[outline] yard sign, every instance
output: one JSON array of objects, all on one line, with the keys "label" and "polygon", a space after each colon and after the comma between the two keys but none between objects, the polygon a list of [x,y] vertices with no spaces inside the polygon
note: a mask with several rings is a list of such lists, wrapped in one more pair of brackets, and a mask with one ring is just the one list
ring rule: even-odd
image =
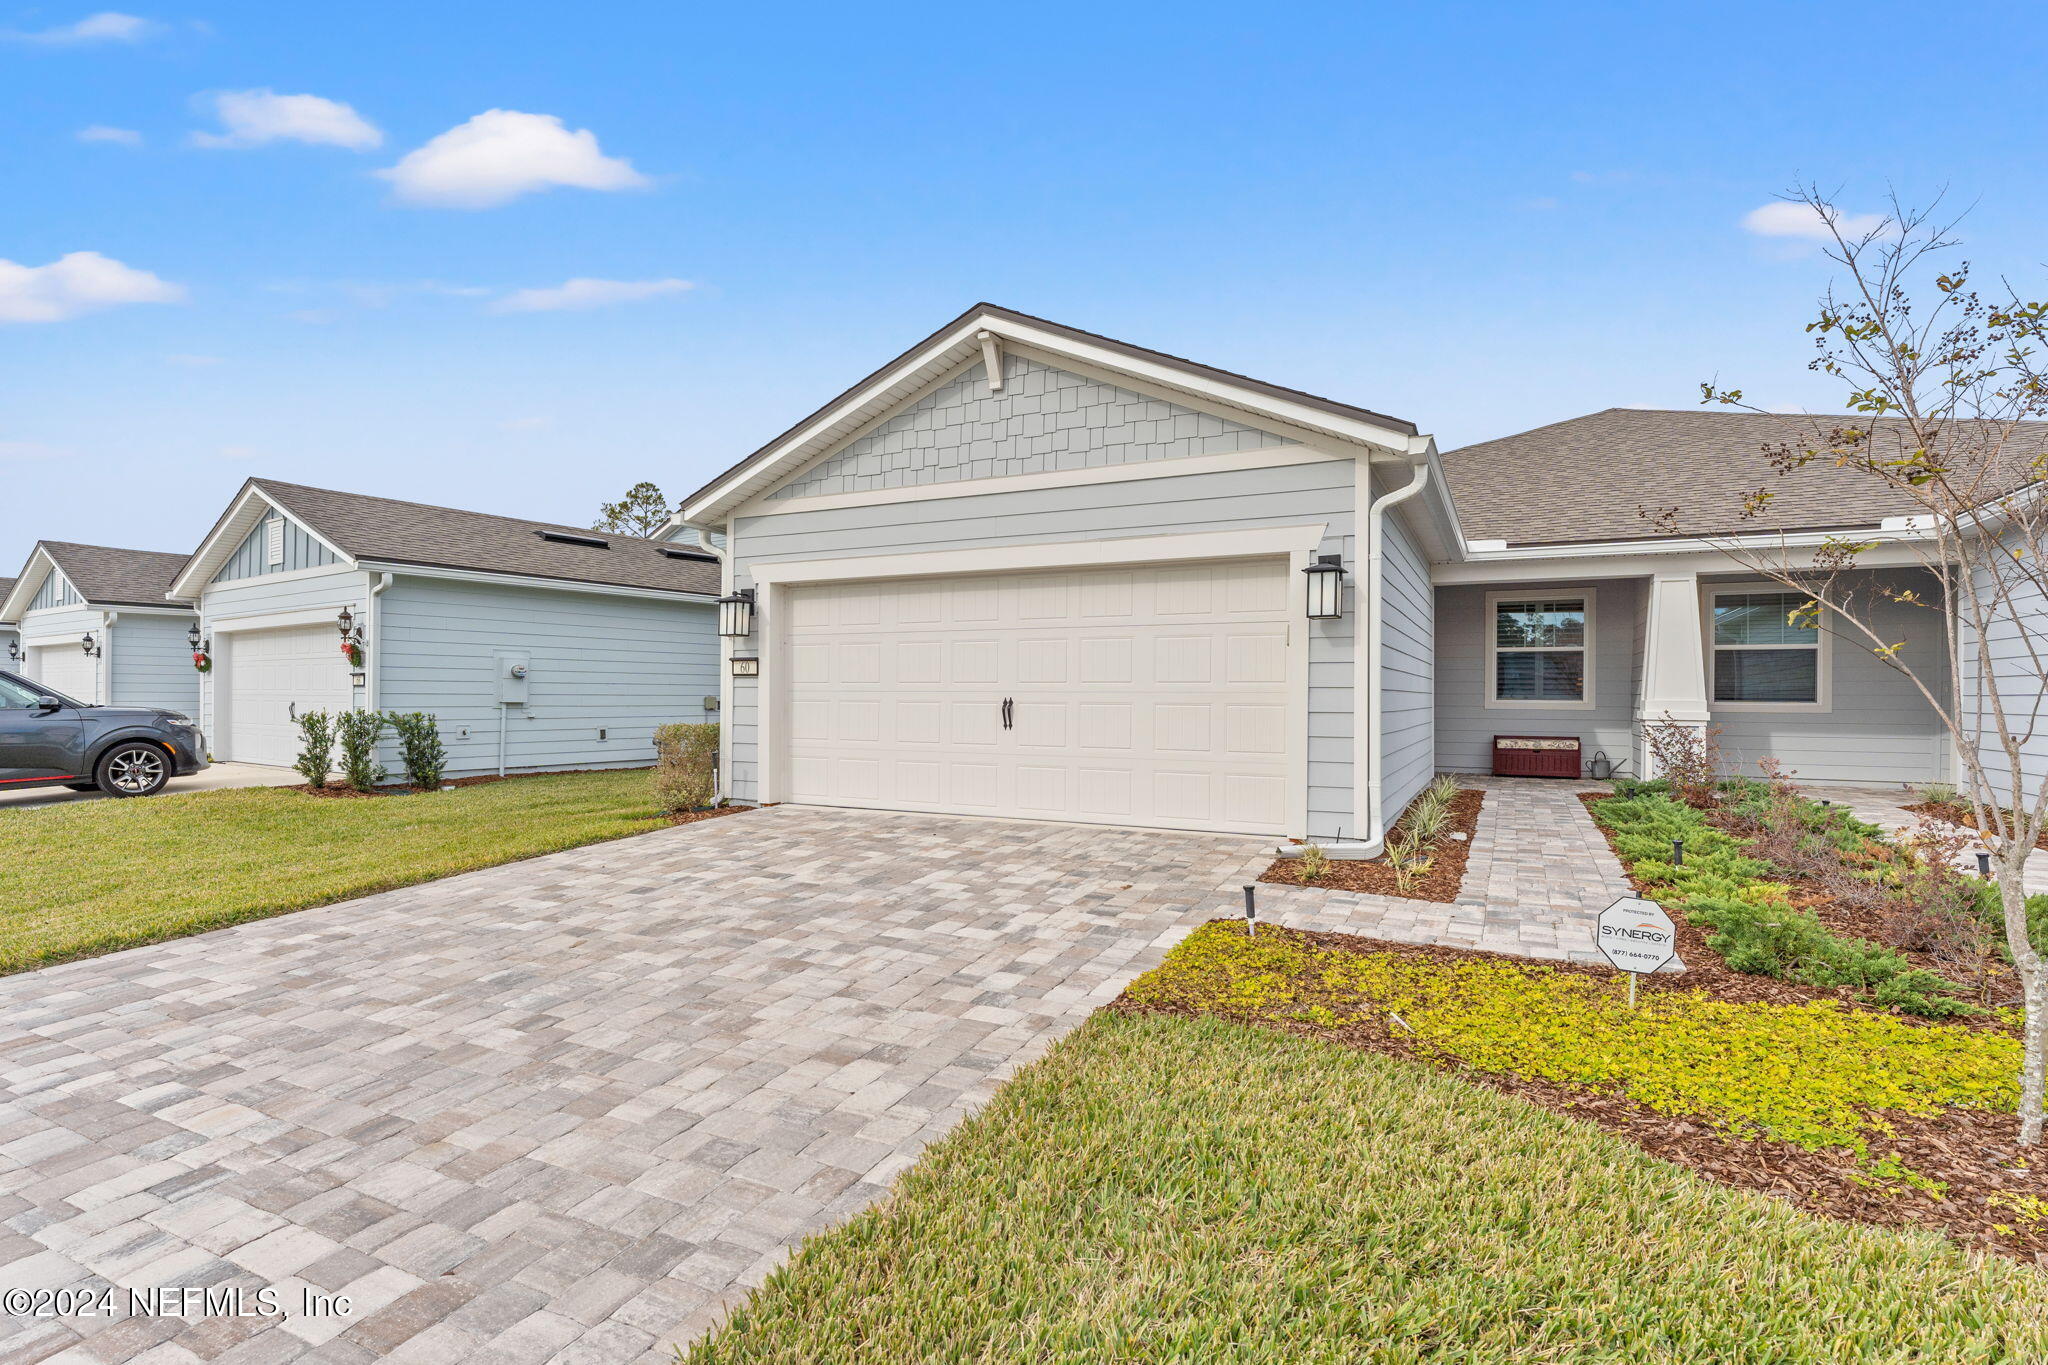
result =
[{"label": "yard sign", "polygon": [[1622,897],[1602,911],[1598,919],[1597,942],[1600,950],[1614,968],[1630,973],[1630,1004],[1634,1004],[1636,975],[1653,973],[1675,958],[1675,924],[1657,903],[1634,897]]}]

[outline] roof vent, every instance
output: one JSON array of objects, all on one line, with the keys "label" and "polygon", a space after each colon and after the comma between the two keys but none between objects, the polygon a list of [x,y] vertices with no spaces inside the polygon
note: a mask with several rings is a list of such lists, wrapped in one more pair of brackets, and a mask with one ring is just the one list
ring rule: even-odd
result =
[{"label": "roof vent", "polygon": [[542,530],[535,533],[542,539],[553,542],[605,549],[609,549],[609,541],[599,536],[567,532]]},{"label": "roof vent", "polygon": [[716,556],[701,552],[665,547],[657,547],[660,554],[672,559],[696,562],[718,563]]}]

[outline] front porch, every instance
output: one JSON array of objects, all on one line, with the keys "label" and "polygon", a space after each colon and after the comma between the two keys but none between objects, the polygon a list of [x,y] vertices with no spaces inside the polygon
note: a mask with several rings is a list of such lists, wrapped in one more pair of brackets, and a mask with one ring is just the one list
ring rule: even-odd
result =
[{"label": "front porch", "polygon": [[[1650,774],[1641,726],[1664,718],[1715,730],[1723,769],[1755,776],[1760,759],[1775,758],[1806,784],[1893,784],[1947,779],[1953,769],[1946,732],[1914,685],[1857,638],[1785,619],[1800,597],[1751,573],[1660,571],[1623,575],[1584,559],[1560,564],[1557,577],[1440,585],[1435,594],[1437,768],[1455,773],[1490,772],[1493,738],[1502,735],[1578,738],[1587,767],[1596,755],[1609,759],[1621,777]],[[1909,587],[1934,600],[1933,577],[1914,568],[1856,570],[1854,592],[1871,606],[1886,641],[1904,641],[1902,656],[1946,681],[1942,618],[1930,608],[1892,603],[1884,593]]]}]

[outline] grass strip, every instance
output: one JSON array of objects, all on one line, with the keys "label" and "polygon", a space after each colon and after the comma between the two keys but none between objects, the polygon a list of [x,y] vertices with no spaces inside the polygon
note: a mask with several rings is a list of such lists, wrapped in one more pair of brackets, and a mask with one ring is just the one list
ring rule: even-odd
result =
[{"label": "grass strip", "polygon": [[1968,1255],[1931,1233],[1885,1231],[1812,1217],[1768,1197],[1718,1187],[1595,1129],[1410,1062],[1216,1019],[1102,1014],[1012,1080],[985,1110],[927,1152],[886,1202],[810,1242],[687,1358],[689,1365],[801,1363],[1230,1361],[1237,1365],[1527,1365],[1531,1362],[1893,1363],[2048,1359],[2048,1277],[2016,1264]]},{"label": "grass strip", "polygon": [[177,937],[529,857],[660,828],[644,770],[539,776],[444,791],[349,800],[321,798],[281,788],[230,789],[133,800],[89,801],[0,814],[0,972],[11,972]]}]

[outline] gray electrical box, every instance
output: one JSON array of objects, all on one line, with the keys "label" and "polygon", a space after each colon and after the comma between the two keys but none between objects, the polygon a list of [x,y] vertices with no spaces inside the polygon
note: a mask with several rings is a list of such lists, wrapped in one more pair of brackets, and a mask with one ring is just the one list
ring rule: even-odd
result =
[{"label": "gray electrical box", "polygon": [[528,699],[528,684],[530,668],[530,656],[527,652],[499,651],[494,656],[498,703],[506,705],[525,705]]},{"label": "gray electrical box", "polygon": [[712,695],[703,697],[702,702],[703,709],[708,713],[715,713],[719,711],[721,706],[720,696]]}]

